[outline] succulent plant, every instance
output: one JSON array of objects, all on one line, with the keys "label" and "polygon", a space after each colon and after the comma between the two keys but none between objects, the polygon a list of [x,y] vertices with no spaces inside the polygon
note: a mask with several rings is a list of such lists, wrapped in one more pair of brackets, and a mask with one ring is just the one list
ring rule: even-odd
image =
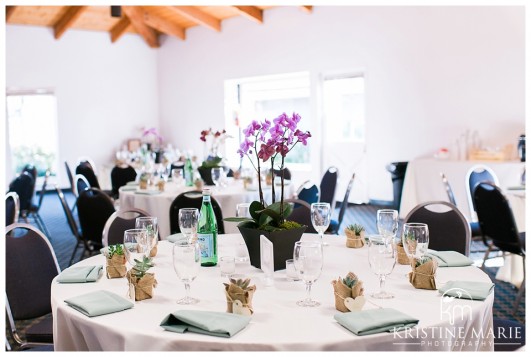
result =
[{"label": "succulent plant", "polygon": [[344,283],[347,287],[351,288],[355,286],[357,284],[358,280],[357,278],[353,273],[349,272],[346,277],[342,279],[343,285]]},{"label": "succulent plant", "polygon": [[[239,287],[244,291],[248,289],[249,287],[250,282],[250,278],[242,279],[236,279],[230,278],[230,283],[235,285]],[[223,284],[227,286],[230,284],[225,284],[225,283]]]},{"label": "succulent plant", "polygon": [[152,266],[153,268],[152,260],[151,258],[144,256],[142,261],[135,259],[134,258],[135,264],[135,265],[132,269],[132,274],[137,278],[141,279]]},{"label": "succulent plant", "polygon": [[416,267],[418,267],[432,260],[433,259],[429,256],[424,256],[416,260],[415,268]]},{"label": "succulent plant", "polygon": [[117,245],[112,245],[108,246],[108,257],[109,259],[113,257],[115,255],[124,255],[123,246],[122,244],[115,244]]},{"label": "succulent plant", "polygon": [[361,225],[359,224],[352,224],[348,226],[347,225],[347,229],[355,232],[356,235],[358,235],[363,231],[366,229]]},{"label": "succulent plant", "polygon": [[143,182],[148,182],[150,178],[150,174],[146,173],[142,173],[140,176],[139,180]]}]

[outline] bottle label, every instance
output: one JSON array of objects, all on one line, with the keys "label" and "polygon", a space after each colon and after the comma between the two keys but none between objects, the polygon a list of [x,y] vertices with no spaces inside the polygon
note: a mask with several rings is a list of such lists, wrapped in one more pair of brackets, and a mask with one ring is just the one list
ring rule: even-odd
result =
[{"label": "bottle label", "polygon": [[211,233],[199,233],[197,234],[199,245],[200,245],[201,257],[204,258],[209,258],[213,256],[214,255],[213,242],[213,234]]}]

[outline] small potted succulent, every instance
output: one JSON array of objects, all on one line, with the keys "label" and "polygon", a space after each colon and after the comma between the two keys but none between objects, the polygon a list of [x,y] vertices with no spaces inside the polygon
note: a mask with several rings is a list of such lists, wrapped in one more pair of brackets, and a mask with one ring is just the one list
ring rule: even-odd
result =
[{"label": "small potted succulent", "polygon": [[[408,256],[405,251],[404,245],[402,240],[397,241],[397,262],[402,265],[408,265],[410,264],[410,260]],[[409,243],[411,249],[414,245],[416,248],[416,244],[414,235],[410,234],[405,234],[407,235],[403,238],[411,240],[410,245]]]},{"label": "small potted succulent", "polygon": [[227,303],[227,312],[240,314],[247,315],[253,315],[252,301],[253,295],[256,290],[256,285],[249,286],[250,282],[250,278],[242,279],[236,279],[230,278],[230,284],[224,283],[225,287],[225,291]]},{"label": "small potted succulent", "polygon": [[147,173],[145,172],[140,174],[139,183],[139,188],[142,189],[147,189],[149,183],[150,177],[151,176]]},{"label": "small potted succulent", "polygon": [[121,278],[125,276],[127,271],[126,264],[126,259],[124,253],[122,244],[118,244],[114,245],[110,245],[105,252],[106,260],[106,275],[108,279],[115,278]]},{"label": "small potted succulent", "polygon": [[197,178],[194,180],[194,184],[197,190],[202,190],[204,183],[204,182],[201,178]]},{"label": "small potted succulent", "polygon": [[[349,304],[349,300],[353,299],[355,301],[358,296],[363,296],[364,294],[363,282],[353,273],[349,272],[342,280],[339,276],[337,280],[333,280],[332,283],[334,290],[335,306],[338,311],[345,312],[349,312],[353,307]],[[362,306],[358,307],[361,308],[365,302],[358,301],[357,304]]]},{"label": "small potted succulent", "polygon": [[411,264],[412,270],[409,274],[409,281],[416,289],[436,290],[435,276],[438,265],[436,260],[429,256],[423,256],[425,257],[411,259]]},{"label": "small potted succulent", "polygon": [[344,231],[347,238],[346,241],[346,246],[350,248],[362,248],[365,244],[365,229],[362,225],[358,224],[352,224],[347,226]]},{"label": "small potted succulent", "polygon": [[[144,256],[142,261],[135,259],[135,265],[132,269],[127,272],[127,278],[130,284],[134,289],[135,301],[139,301],[153,297],[153,289],[157,283],[155,279],[154,274],[146,272],[153,266],[152,261],[149,257]],[[132,291],[130,291],[130,292],[132,296]]]}]

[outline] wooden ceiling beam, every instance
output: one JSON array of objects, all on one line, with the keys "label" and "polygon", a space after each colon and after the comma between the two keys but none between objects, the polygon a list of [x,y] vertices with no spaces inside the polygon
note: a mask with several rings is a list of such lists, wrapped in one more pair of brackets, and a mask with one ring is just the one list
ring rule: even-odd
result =
[{"label": "wooden ceiling beam", "polygon": [[303,11],[307,13],[312,13],[313,9],[313,6],[300,6]]},{"label": "wooden ceiling beam", "polygon": [[149,46],[153,48],[161,47],[158,40],[158,36],[155,31],[144,23],[144,14],[143,10],[139,7],[133,6],[122,6],[122,11],[126,14],[135,30],[141,35]]},{"label": "wooden ceiling beam", "polygon": [[221,29],[221,21],[218,19],[192,6],[171,6],[170,8],[181,15],[186,17],[192,21],[196,22],[196,23],[211,29],[220,33]]},{"label": "wooden ceiling beam", "polygon": [[6,6],[6,23],[8,22],[15,11],[17,7],[18,6]]},{"label": "wooden ceiling beam", "polygon": [[87,8],[87,6],[70,6],[64,14],[54,25],[54,35],[57,40],[68,30]]},{"label": "wooden ceiling beam", "polygon": [[112,28],[110,31],[111,41],[113,43],[117,41],[128,29],[130,27],[131,23],[128,17],[127,16],[123,16]]},{"label": "wooden ceiling beam", "polygon": [[150,9],[145,9],[144,16],[144,22],[151,27],[163,33],[174,36],[183,40],[185,40],[185,31],[182,27],[177,25],[171,21],[163,18],[158,15],[153,13],[148,10]]},{"label": "wooden ceiling beam", "polygon": [[233,6],[233,8],[237,9],[240,13],[241,14],[249,19],[258,23],[261,24],[263,23],[263,10],[255,6]]}]

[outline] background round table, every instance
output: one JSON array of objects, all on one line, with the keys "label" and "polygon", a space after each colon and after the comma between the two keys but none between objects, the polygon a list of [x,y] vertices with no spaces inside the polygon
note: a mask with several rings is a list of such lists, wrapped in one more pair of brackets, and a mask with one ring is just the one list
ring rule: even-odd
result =
[{"label": "background round table", "polygon": [[[252,278],[251,283],[257,286],[253,301],[254,314],[248,326],[231,338],[222,338],[193,333],[179,334],[163,330],[159,325],[165,316],[178,310],[192,309],[224,312],[226,307],[223,283],[228,279],[220,277],[220,267],[202,267],[198,276],[191,286],[191,295],[201,300],[196,306],[177,305],[176,300],[184,295],[184,285],[177,278],[172,265],[171,252],[172,242],[160,241],[153,271],[158,282],[153,298],[137,302],[131,310],[90,318],[63,303],[65,299],[98,290],[107,290],[126,297],[126,279],[108,279],[104,276],[94,283],[66,284],[52,283],[51,298],[54,323],[55,351],[126,351],[243,350],[247,351],[266,350],[427,350],[493,350],[493,336],[486,333],[492,328],[492,309],[494,294],[490,294],[485,301],[458,300],[457,305],[471,307],[471,315],[463,320],[458,319],[452,323],[441,311],[441,297],[438,291],[415,289],[406,279],[409,266],[397,265],[387,280],[386,289],[395,294],[395,299],[376,300],[368,296],[378,289],[378,278],[370,271],[367,260],[367,247],[356,249],[346,248],[344,236],[324,236],[329,245],[324,247],[324,266],[321,276],[312,288],[312,297],[321,302],[319,307],[305,308],[297,306],[296,301],[305,297],[304,283],[287,280],[284,270],[275,272],[273,286],[265,286],[264,273],[246,263],[237,265],[235,272]],[[334,321],[335,310],[332,280],[345,276],[350,271],[356,273],[363,282],[368,300],[363,310],[381,307],[392,308],[419,319],[418,336],[399,337],[390,332],[358,337]],[[490,282],[489,277],[475,266],[454,268],[438,268],[437,283],[451,280]],[[239,234],[219,235],[219,255],[231,255],[243,240]],[[75,266],[105,264],[104,256],[98,255],[75,264]],[[317,235],[305,234],[302,239],[316,239]],[[459,332],[454,336],[447,333],[448,329]],[[485,331],[483,336],[477,334]]]}]

